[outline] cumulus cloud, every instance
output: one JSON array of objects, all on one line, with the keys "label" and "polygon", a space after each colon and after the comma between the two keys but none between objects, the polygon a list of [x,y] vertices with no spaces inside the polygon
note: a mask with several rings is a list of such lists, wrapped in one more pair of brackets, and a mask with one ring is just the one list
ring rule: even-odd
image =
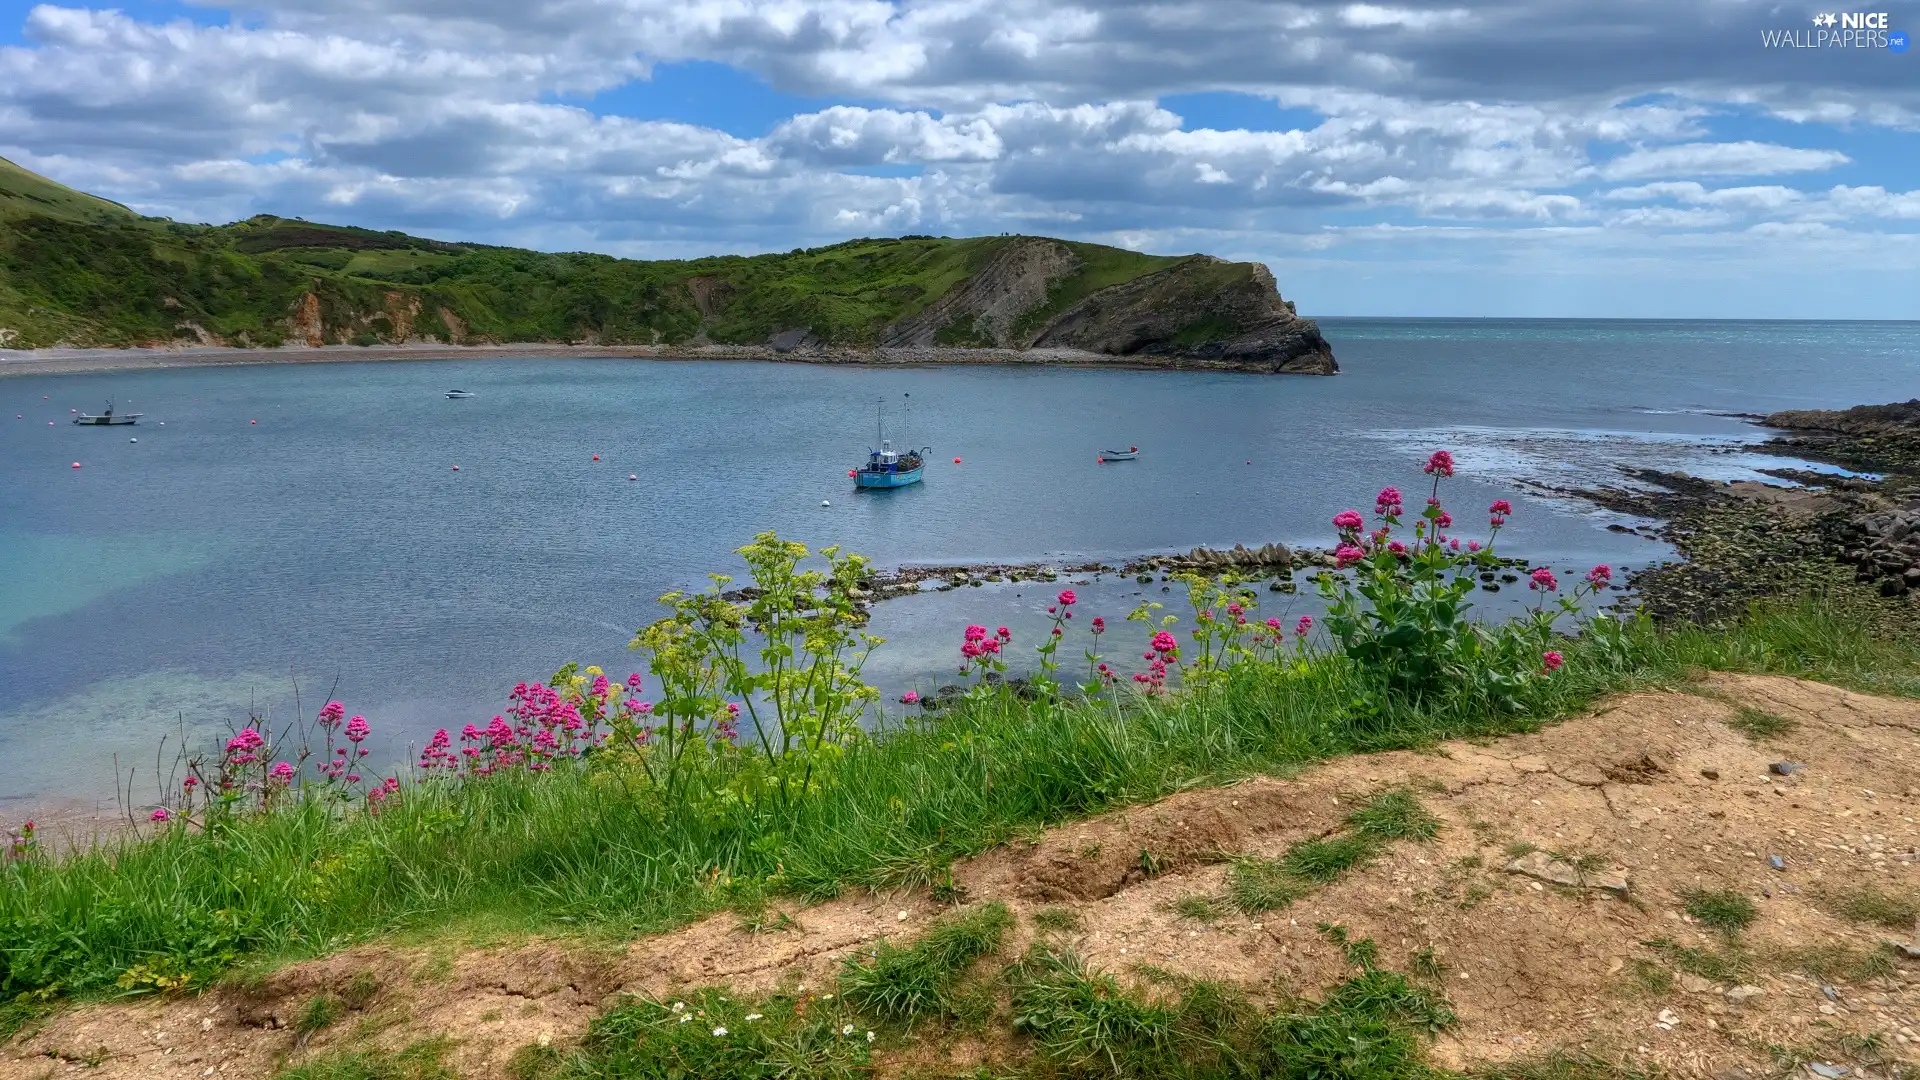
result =
[{"label": "cumulus cloud", "polygon": [[1848,163],[1848,156],[1835,150],[1805,149],[1751,141],[1719,143],[1699,142],[1668,146],[1637,148],[1607,162],[1599,169],[1600,175],[1610,180],[1635,179],[1660,176],[1728,176],[1763,175],[1824,170]]},{"label": "cumulus cloud", "polygon": [[[863,233],[1053,231],[1158,250],[1216,249],[1247,256],[1336,251],[1391,235],[1530,251],[1544,244],[1654,244],[1669,254],[1694,237],[1786,253],[1779,230],[1829,248],[1856,230],[1912,229],[1920,196],[1800,132],[1897,139],[1920,127],[1920,89],[1885,57],[1763,53],[1758,30],[1788,23],[1753,0],[1690,6],[1651,0],[1465,0],[1445,6],[1317,0],[432,0],[254,0],[232,25],[153,20],[72,0],[27,11],[21,45],[0,47],[0,153],[148,211],[207,221],[269,210],[551,248],[587,247],[636,254],[782,248]],[[748,138],[681,120],[625,117],[592,97],[694,60],[726,64],[786,92],[820,100]],[[1272,123],[1207,124],[1205,104],[1166,102],[1169,95],[1226,91],[1272,107]],[[1766,140],[1721,135],[1728,114],[1777,121]]]}]

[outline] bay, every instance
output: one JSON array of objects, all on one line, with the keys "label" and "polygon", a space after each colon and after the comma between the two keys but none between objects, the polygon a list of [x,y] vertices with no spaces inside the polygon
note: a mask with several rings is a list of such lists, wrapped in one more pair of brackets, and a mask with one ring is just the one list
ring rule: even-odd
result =
[{"label": "bay", "polygon": [[[1419,465],[1433,448],[1453,449],[1463,472],[1444,495],[1465,521],[1500,496],[1518,505],[1502,548],[1557,567],[1642,563],[1668,555],[1664,545],[1602,529],[1613,517],[1537,493],[1536,486],[1617,482],[1621,466],[1653,466],[1734,479],[1775,463],[1742,449],[1762,433],[1732,414],[1905,399],[1920,385],[1920,324],[1324,319],[1344,373],[1336,378],[1016,367],[889,368],[694,361],[479,360],[246,366],[0,379],[0,772],[0,806],[111,795],[115,754],[149,800],[160,736],[197,740],[257,713],[291,721],[295,680],[308,713],[329,691],[374,722],[383,761],[400,760],[435,727],[486,722],[511,686],[575,659],[622,674],[640,665],[624,646],[663,592],[738,569],[732,550],[762,530],[864,553],[880,564],[1099,559],[1242,542],[1327,543],[1332,513],[1367,505],[1383,483],[1425,493]],[[888,639],[869,672],[890,693],[945,680],[965,622],[1007,623],[1024,644],[1041,634],[1050,591],[1027,583],[917,596],[880,605],[872,629]],[[896,493],[856,494],[845,476],[872,445],[877,404],[896,443],[932,448],[925,483]],[[1087,580],[1079,612],[1115,623],[1136,603],[1178,601],[1162,584]],[[75,428],[69,409],[94,410],[107,398],[146,416],[137,428]],[[1316,612],[1309,597],[1264,596],[1263,614]],[[1100,465],[1099,448],[1139,444],[1140,461]]]}]

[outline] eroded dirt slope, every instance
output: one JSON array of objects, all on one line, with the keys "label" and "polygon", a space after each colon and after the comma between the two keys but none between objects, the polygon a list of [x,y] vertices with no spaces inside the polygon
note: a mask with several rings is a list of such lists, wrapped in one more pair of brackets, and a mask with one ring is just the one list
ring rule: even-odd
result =
[{"label": "eroded dirt slope", "polygon": [[[1920,1061],[1920,966],[1882,945],[1914,934],[1836,918],[1833,894],[1865,887],[1912,898],[1920,782],[1920,703],[1881,699],[1788,679],[1719,675],[1693,693],[1636,694],[1534,735],[1335,761],[1297,776],[1187,794],[1046,834],[1034,843],[1001,849],[955,870],[971,900],[1003,899],[1020,917],[1020,949],[1040,907],[1071,906],[1084,924],[1076,943],[1093,965],[1120,972],[1140,964],[1241,983],[1260,996],[1314,992],[1344,976],[1338,952],[1314,928],[1334,921],[1380,942],[1384,964],[1408,969],[1417,951],[1431,948],[1460,1021],[1432,1048],[1436,1062],[1457,1067],[1573,1049],[1688,1076],[1759,1077],[1779,1070],[1775,1046],[1837,1063],[1873,1035],[1881,1059]],[[745,991],[788,983],[826,984],[840,958],[884,935],[911,935],[942,909],[924,895],[856,896],[792,913],[796,928],[754,935],[729,914],[610,953],[550,941],[444,956],[425,949],[364,948],[283,970],[252,989],[87,1006],[52,1018],[4,1051],[0,1079],[78,1073],[105,1078],[258,1077],[330,1045],[398,1046],[444,1034],[455,1041],[448,1061],[466,1077],[501,1077],[518,1047],[575,1038],[618,992],[660,993],[721,981]],[[1281,911],[1204,923],[1171,913],[1174,900],[1224,888],[1226,853],[1280,854],[1292,843],[1332,830],[1363,797],[1394,786],[1413,789],[1444,824],[1435,842],[1396,844],[1387,856]],[[1748,969],[1720,983],[1685,971],[1671,948],[1724,949],[1722,937],[1683,914],[1689,889],[1735,889],[1757,905],[1758,919],[1742,936]],[[356,980],[379,988],[356,1012],[302,1044],[289,1025],[316,992],[348,993]],[[1791,731],[1758,740],[1727,725],[1741,703],[1792,721]],[[1583,868],[1580,882],[1559,885],[1507,869],[1517,856],[1541,870],[1549,852]],[[961,1039],[938,1048],[958,1067],[974,1063],[982,1048]],[[1855,1060],[1853,1076],[1887,1075],[1889,1063]],[[1805,766],[1776,776],[1776,761]]]}]

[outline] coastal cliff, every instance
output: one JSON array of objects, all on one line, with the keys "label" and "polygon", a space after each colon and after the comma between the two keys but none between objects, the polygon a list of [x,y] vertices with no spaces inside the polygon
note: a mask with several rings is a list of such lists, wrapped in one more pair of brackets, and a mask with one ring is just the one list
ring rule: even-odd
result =
[{"label": "coastal cliff", "polygon": [[221,227],[156,219],[66,188],[0,159],[0,349],[127,347],[220,348],[464,346],[526,344],[620,347],[693,355],[717,349],[793,359],[923,358],[922,362],[1093,362],[1275,373],[1334,374],[1339,367],[1314,321],[1299,317],[1265,266],[1199,255],[1155,256],[1099,245],[1028,236],[867,238],[778,254],[645,262],[587,253],[549,253],[444,241],[263,215]]}]

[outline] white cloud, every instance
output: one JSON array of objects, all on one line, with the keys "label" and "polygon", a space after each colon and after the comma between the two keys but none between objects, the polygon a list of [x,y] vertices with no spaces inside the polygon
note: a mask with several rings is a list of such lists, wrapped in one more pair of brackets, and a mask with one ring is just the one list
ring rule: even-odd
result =
[{"label": "white cloud", "polygon": [[1608,180],[1636,179],[1663,176],[1724,176],[1761,175],[1824,170],[1848,163],[1851,159],[1843,153],[1831,150],[1805,149],[1752,141],[1721,143],[1697,142],[1668,146],[1637,148],[1607,162],[1597,171]]},{"label": "white cloud", "polygon": [[[1657,0],[1469,0],[1443,7],[1311,0],[636,0],[260,0],[242,25],[155,23],[115,10],[39,5],[24,16],[25,45],[0,47],[0,153],[148,211],[212,221],[268,210],[503,242],[640,254],[769,249],[887,231],[1052,230],[1176,251],[1223,244],[1331,253],[1386,235],[1468,239],[1487,252],[1602,242],[1609,229],[1643,254],[1717,250],[1697,238],[1779,260],[1788,249],[1765,223],[1832,247],[1859,230],[1907,230],[1920,216],[1920,196],[1861,166],[1808,187],[1811,176],[1851,163],[1847,153],[1789,144],[1886,134],[1920,116],[1920,90],[1862,63],[1838,69],[1755,56],[1746,29],[1767,17],[1753,3],[1677,6]],[[826,99],[753,139],[673,120],[600,115],[578,101],[688,59],[730,64],[790,92]],[[1235,90],[1315,117],[1280,131],[1201,126],[1158,104],[1167,93]],[[1808,139],[1716,141],[1721,115],[1732,108],[1795,119]]]}]

